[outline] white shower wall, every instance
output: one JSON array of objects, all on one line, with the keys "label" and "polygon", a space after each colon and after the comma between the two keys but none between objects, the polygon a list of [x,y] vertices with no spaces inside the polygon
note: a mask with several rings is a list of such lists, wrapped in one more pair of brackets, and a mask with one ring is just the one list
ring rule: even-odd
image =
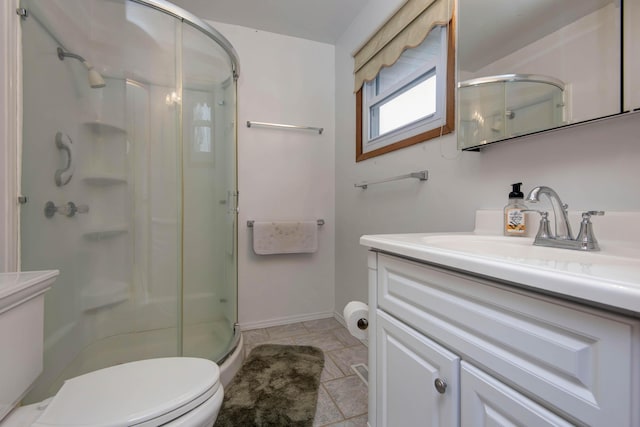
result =
[{"label": "white shower wall", "polygon": [[[331,316],[334,308],[334,47],[330,45],[228,24],[212,23],[230,41],[240,56],[241,74],[238,83],[238,143],[240,207],[239,216],[239,321],[242,328],[251,328]],[[323,219],[327,222],[319,230],[319,249],[313,254],[257,256],[252,251],[251,230],[246,227],[246,220],[294,220]],[[246,121],[255,121],[323,127],[324,133],[246,127]]]}]

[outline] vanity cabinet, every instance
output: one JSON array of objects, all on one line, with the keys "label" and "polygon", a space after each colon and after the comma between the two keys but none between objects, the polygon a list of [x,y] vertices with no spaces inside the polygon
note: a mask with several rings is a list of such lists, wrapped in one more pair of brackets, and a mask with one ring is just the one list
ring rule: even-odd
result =
[{"label": "vanity cabinet", "polygon": [[528,426],[640,426],[639,394],[640,390],[640,322],[636,319],[528,290],[509,284],[379,252],[370,252],[369,263],[370,346],[369,359],[370,372],[369,389],[369,423],[371,427],[523,425]]}]

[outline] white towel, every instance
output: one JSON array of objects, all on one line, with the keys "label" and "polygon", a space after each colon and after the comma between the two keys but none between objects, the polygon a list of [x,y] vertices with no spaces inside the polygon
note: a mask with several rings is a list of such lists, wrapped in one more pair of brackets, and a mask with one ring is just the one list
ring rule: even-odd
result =
[{"label": "white towel", "polygon": [[264,222],[255,221],[253,225],[253,248],[255,253],[259,255],[296,253],[311,253],[316,252],[318,244],[317,233],[318,235],[318,226],[317,221]]}]

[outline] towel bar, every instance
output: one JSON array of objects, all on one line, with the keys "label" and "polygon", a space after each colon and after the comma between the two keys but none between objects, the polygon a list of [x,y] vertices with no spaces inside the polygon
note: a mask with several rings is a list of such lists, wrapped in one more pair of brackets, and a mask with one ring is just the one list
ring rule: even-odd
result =
[{"label": "towel bar", "polygon": [[413,178],[418,179],[421,181],[426,181],[428,178],[428,173],[427,169],[422,171],[414,172],[407,174],[379,180],[375,181],[366,181],[359,183],[354,184],[354,187],[358,188],[367,189],[369,185],[371,185],[383,183],[400,180],[409,178]]},{"label": "towel bar", "polygon": [[309,130],[314,131],[319,133],[317,134],[322,134],[325,129],[321,127],[303,126],[293,125],[273,123],[261,122],[251,121],[247,121],[246,125],[249,129],[253,126],[264,127],[285,129],[292,130]]},{"label": "towel bar", "polygon": [[[318,219],[317,221],[317,225],[319,226],[323,226],[325,224],[325,220],[323,219]],[[247,223],[247,227],[252,228],[254,224],[255,221],[253,220],[248,220]]]}]

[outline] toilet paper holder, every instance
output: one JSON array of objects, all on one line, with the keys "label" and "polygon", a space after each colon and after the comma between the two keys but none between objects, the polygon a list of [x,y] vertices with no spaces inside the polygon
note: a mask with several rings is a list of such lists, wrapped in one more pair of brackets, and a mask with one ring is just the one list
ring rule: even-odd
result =
[{"label": "toilet paper holder", "polygon": [[363,340],[368,338],[369,316],[369,307],[364,303],[360,301],[351,301],[344,307],[343,314],[347,329],[352,336],[358,339]]},{"label": "toilet paper holder", "polygon": [[364,318],[360,318],[357,322],[357,327],[362,330],[366,330],[368,327],[368,320]]}]

